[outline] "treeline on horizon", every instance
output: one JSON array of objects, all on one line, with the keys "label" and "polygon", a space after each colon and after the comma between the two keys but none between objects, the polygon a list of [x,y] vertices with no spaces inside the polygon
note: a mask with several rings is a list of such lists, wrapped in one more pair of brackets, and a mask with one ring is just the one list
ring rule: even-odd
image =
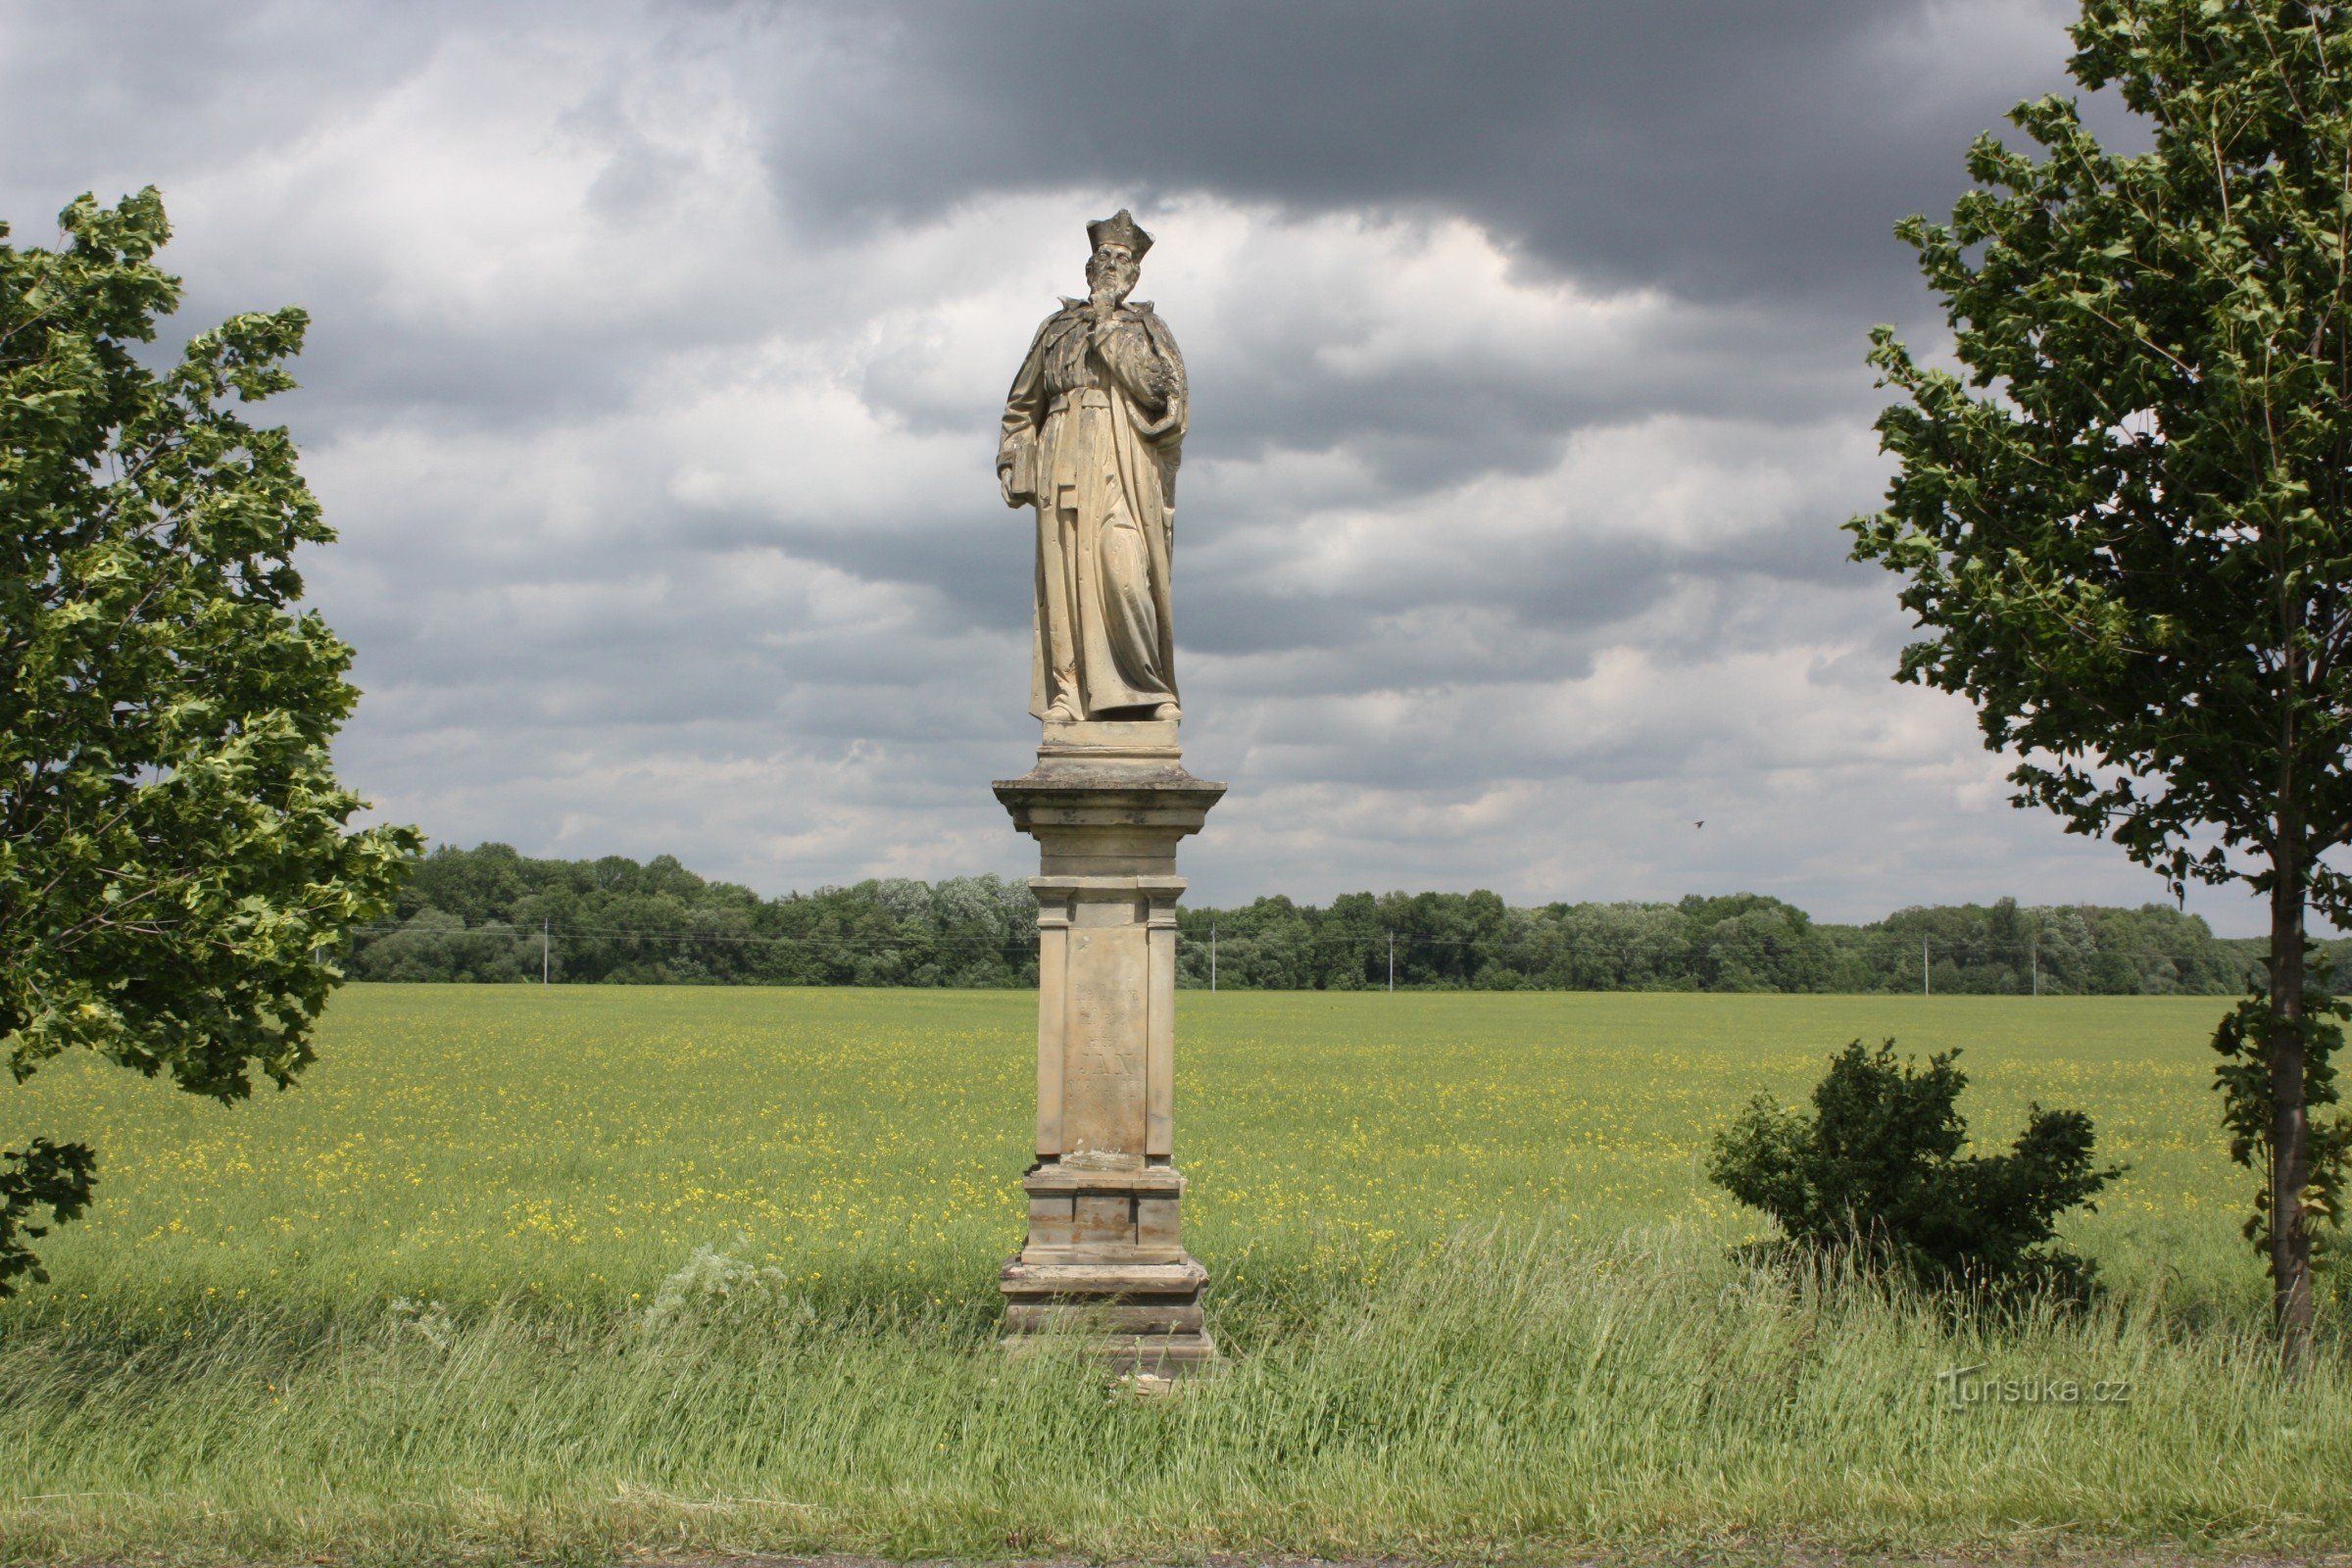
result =
[{"label": "treeline on horizon", "polygon": [[[1994,904],[1905,908],[1872,925],[1831,925],[1767,895],[1688,896],[1675,903],[1555,904],[1520,908],[1481,892],[1344,895],[1323,907],[1268,896],[1241,908],[1180,908],[1179,985],[1243,989],[1378,989],[1389,984],[1392,947],[1396,987],[1417,989],[1775,992],[1919,992],[1923,978],[1936,994],[2234,995],[2259,968],[2260,940],[2216,938],[2203,919],[2169,907],[2022,906],[2007,898]],[[416,861],[391,923],[354,930],[345,966],[355,980],[514,982],[558,982],[1027,988],[1036,985],[1036,907],[1024,883],[988,874],[925,882],[892,877],[765,900],[748,887],[702,878],[672,858],[532,859],[500,843],[469,850],[442,846]]]}]

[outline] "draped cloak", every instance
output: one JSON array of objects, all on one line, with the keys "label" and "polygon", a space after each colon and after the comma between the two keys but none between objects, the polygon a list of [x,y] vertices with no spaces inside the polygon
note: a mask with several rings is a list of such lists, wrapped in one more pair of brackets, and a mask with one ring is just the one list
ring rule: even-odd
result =
[{"label": "draped cloak", "polygon": [[1033,495],[1014,494],[1015,503],[1033,502],[1038,524],[1031,712],[1042,719],[1059,695],[1083,717],[1147,716],[1129,711],[1179,701],[1174,673],[1170,580],[1174,482],[1188,417],[1184,366],[1173,339],[1148,303],[1124,303],[1101,340],[1094,338],[1086,301],[1067,300],[1040,328],[1008,391],[998,466],[1034,482]]}]

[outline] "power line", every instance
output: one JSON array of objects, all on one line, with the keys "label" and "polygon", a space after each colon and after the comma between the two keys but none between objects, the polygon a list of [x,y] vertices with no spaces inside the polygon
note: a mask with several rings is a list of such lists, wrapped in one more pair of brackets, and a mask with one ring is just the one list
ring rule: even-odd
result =
[{"label": "power line", "polygon": [[[556,926],[543,921],[543,940],[551,936],[589,937],[646,942],[698,943],[765,946],[824,946],[858,948],[956,948],[1028,949],[1031,939],[957,938],[858,938],[769,937],[731,933],[643,931],[625,928]],[[527,929],[487,924],[451,929],[416,926],[412,924],[377,924],[345,928],[353,935],[385,936],[405,933],[452,938],[489,935],[525,936]]]}]

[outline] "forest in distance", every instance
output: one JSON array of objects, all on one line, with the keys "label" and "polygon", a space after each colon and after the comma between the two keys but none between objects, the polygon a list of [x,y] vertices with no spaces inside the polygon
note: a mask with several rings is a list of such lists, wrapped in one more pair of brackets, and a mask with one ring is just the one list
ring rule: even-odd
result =
[{"label": "forest in distance", "polygon": [[[1389,985],[1417,989],[1835,993],[1918,992],[1957,995],[2235,995],[2259,969],[2260,940],[2217,938],[2203,919],[2161,905],[2022,906],[2015,902],[1905,908],[1865,926],[1821,922],[1781,899],[1746,893],[1656,903],[1507,905],[1494,893],[1346,894],[1319,907],[1275,895],[1236,908],[1179,907],[1179,985],[1190,988],[1357,990]],[[355,980],[1025,988],[1036,985],[1036,906],[1024,883],[988,874],[926,882],[892,877],[768,899],[744,886],[702,878],[672,858],[531,858],[501,843],[468,849],[441,846],[416,861],[391,921],[351,931],[346,970]]]}]

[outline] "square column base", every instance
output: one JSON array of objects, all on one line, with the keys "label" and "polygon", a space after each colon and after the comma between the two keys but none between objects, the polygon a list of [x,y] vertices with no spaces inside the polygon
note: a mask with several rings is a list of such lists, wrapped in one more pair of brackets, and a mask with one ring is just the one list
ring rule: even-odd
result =
[{"label": "square column base", "polygon": [[1208,1273],[1178,1242],[1178,1209],[1186,1179],[1170,1165],[1077,1158],[1039,1163],[1023,1180],[1031,1208],[1027,1244],[1001,1271],[1000,1288],[1006,1299],[1004,1332],[1007,1348],[1017,1349],[1047,1335],[1077,1336],[1117,1370],[1173,1376],[1217,1360],[1215,1345],[1205,1329],[1201,1303]]}]

